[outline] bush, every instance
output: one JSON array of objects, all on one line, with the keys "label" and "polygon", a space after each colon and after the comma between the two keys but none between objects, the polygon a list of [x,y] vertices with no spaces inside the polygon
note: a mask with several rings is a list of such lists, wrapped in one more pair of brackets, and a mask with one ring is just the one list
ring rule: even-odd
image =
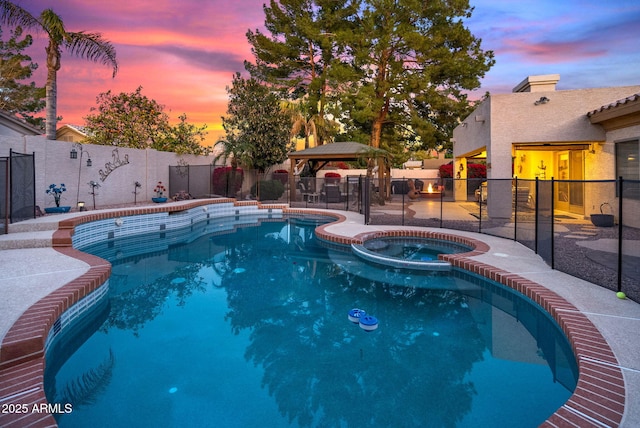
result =
[{"label": "bush", "polygon": [[221,167],[214,170],[212,176],[213,194],[230,197],[235,197],[242,187],[243,177],[243,170],[240,168],[236,168],[235,174],[232,174],[232,167]]},{"label": "bush", "polygon": [[339,183],[341,179],[341,175],[339,173],[331,172],[327,172],[324,177],[325,183],[330,184],[334,184]]},{"label": "bush", "polygon": [[439,173],[441,178],[453,178],[453,164],[451,161],[450,163],[442,165],[439,168]]},{"label": "bush", "polygon": [[283,184],[278,180],[262,180],[252,186],[250,191],[252,196],[255,197],[257,196],[257,186],[259,186],[259,201],[276,200],[280,198],[283,194],[285,189]]},{"label": "bush", "polygon": [[[486,178],[486,165],[473,163],[467,163],[467,178],[471,179],[474,178]],[[439,168],[440,178],[453,178],[453,162],[448,164],[442,165]]]},{"label": "bush", "polygon": [[482,178],[482,179],[486,178],[486,165],[482,164],[469,163],[467,166],[468,170],[467,175],[468,178]]},{"label": "bush", "polygon": [[288,179],[288,171],[286,170],[281,169],[279,170],[274,171],[273,175],[273,179],[279,181],[284,185],[287,183]]}]

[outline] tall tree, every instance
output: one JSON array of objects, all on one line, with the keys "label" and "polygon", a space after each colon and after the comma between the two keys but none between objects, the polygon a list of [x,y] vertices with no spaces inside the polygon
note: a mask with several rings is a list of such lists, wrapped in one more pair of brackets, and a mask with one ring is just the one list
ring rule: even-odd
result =
[{"label": "tall tree", "polygon": [[154,148],[162,144],[165,135],[169,128],[169,117],[164,111],[164,106],[142,94],[142,89],[140,85],[134,92],[114,94],[110,91],[99,94],[96,99],[97,107],[92,107],[89,114],[85,118],[85,127],[89,136],[86,141],[92,144],[109,145],[141,149]]},{"label": "tall tree", "polygon": [[96,100],[97,106],[90,109],[90,114],[85,117],[85,126],[88,136],[86,141],[91,144],[108,145],[141,149],[151,148],[160,151],[169,151],[181,154],[194,154],[199,155],[208,154],[209,149],[201,145],[206,135],[206,125],[198,127],[188,122],[186,114],[179,115],[179,123],[174,126],[170,125],[168,116],[164,111],[164,106],[142,94],[141,85],[134,92],[114,94],[110,91],[99,94]]},{"label": "tall tree", "polygon": [[305,95],[310,106],[319,105],[318,113],[324,118],[331,112],[349,134],[368,136],[368,143],[374,147],[384,147],[404,141],[426,147],[439,147],[448,141],[453,126],[467,110],[469,104],[465,93],[478,87],[481,79],[494,63],[493,52],[481,49],[481,40],[474,37],[464,25],[464,19],[470,17],[473,10],[467,0],[352,0],[282,0],[265,7],[265,25],[271,37],[256,31],[247,33],[256,61],[255,65],[247,64],[248,70],[257,78],[275,83],[287,84]]},{"label": "tall tree", "polygon": [[[34,42],[30,34],[23,35],[23,29],[18,26],[12,32],[8,41],[0,41],[0,109],[16,115],[36,127],[43,128],[43,118],[37,118],[33,116],[45,108],[45,88],[36,86],[34,81],[26,84],[19,81],[31,78],[33,72],[37,69],[38,65],[32,62],[32,58],[22,52]],[[2,36],[2,28],[0,28],[0,39]]]},{"label": "tall tree", "polygon": [[290,132],[292,124],[291,117],[280,105],[280,97],[255,79],[245,79],[237,72],[233,77],[232,86],[227,88],[229,99],[227,115],[222,118],[222,124],[226,135],[225,139],[220,142],[223,146],[224,157],[231,155],[234,162],[244,167],[256,169],[261,172],[265,172],[272,166],[284,161],[292,147],[290,140]]},{"label": "tall tree", "polygon": [[354,20],[361,0],[271,0],[269,7],[264,6],[265,24],[270,36],[258,30],[246,32],[255,58],[255,64],[245,61],[245,66],[253,77],[282,89],[288,97],[297,98],[307,125],[313,124],[315,131],[313,136],[316,146],[331,141],[339,128],[327,117],[332,113],[329,94],[350,77],[350,69],[342,60],[347,51],[343,39],[356,30]]},{"label": "tall tree", "polygon": [[157,150],[169,151],[181,154],[207,155],[211,152],[211,147],[206,147],[202,145],[207,135],[206,128],[206,124],[199,127],[187,121],[187,115],[184,113],[178,116],[179,121],[176,125],[170,126],[162,143],[162,147]]},{"label": "tall tree", "polygon": [[46,135],[48,139],[56,139],[57,109],[57,73],[60,67],[62,48],[66,48],[73,55],[106,65],[113,68],[113,78],[117,74],[118,68],[115,49],[100,33],[76,32],[68,32],[65,28],[62,19],[51,9],[46,9],[37,17],[18,5],[6,0],[0,0],[0,22],[12,26],[20,26],[26,29],[31,29],[45,32],[48,38],[48,44],[46,48],[47,62],[46,101]]},{"label": "tall tree", "polygon": [[361,22],[362,32],[366,35],[353,50],[353,64],[362,77],[358,85],[351,88],[349,105],[363,119],[371,123],[370,145],[379,147],[385,126],[416,132],[426,146],[434,147],[438,142],[435,137],[443,138],[437,131],[450,121],[448,114],[452,116],[464,109],[467,103],[464,92],[479,87],[479,80],[494,63],[492,52],[481,50],[481,40],[474,37],[464,25],[463,19],[471,16],[472,11],[467,0],[454,1],[438,0],[426,2],[421,0],[367,0],[363,9]]}]

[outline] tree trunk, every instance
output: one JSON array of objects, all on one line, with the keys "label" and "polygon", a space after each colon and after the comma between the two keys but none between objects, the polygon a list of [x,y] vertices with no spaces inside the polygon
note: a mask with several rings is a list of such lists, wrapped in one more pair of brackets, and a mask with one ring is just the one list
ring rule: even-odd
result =
[{"label": "tree trunk", "polygon": [[57,112],[57,108],[56,104],[57,100],[57,93],[56,70],[49,70],[46,86],[46,138],[50,140],[56,140]]},{"label": "tree trunk", "polygon": [[60,67],[60,55],[58,46],[51,41],[46,49],[47,55],[47,70],[46,93],[46,121],[45,126],[46,138],[50,140],[56,140],[57,110],[57,72]]},{"label": "tree trunk", "polygon": [[379,116],[375,118],[372,124],[372,128],[370,140],[370,146],[376,148],[380,148],[380,143],[382,131],[383,117]]},{"label": "tree trunk", "polygon": [[[388,104],[385,102],[385,108],[383,108],[378,116],[374,120],[372,124],[372,128],[370,140],[370,146],[376,148],[380,148],[381,137],[383,125],[386,119],[388,110],[387,108]],[[389,196],[389,194],[384,183],[383,177],[384,175],[382,169],[385,164],[378,164],[379,169],[378,174],[378,184],[379,194],[382,202]]]}]

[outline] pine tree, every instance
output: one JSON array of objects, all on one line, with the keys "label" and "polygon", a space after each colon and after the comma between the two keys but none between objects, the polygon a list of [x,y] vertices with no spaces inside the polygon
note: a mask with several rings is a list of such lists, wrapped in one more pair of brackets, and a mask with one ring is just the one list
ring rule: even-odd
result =
[{"label": "pine tree", "polygon": [[309,107],[306,111],[310,117],[316,113],[321,122],[331,115],[340,122],[346,133],[358,141],[365,139],[374,148],[397,144],[409,144],[416,148],[446,147],[453,127],[470,109],[466,93],[479,87],[481,79],[494,63],[493,52],[481,49],[481,40],[473,36],[464,25],[464,20],[470,17],[473,10],[468,1],[424,0],[282,0],[265,7],[265,26],[270,36],[258,31],[247,33],[255,58],[255,64],[247,64],[247,69],[258,79],[288,88],[289,94],[303,98]]},{"label": "pine tree", "polygon": [[[32,45],[32,36],[27,34],[23,36],[23,31],[21,27],[16,27],[12,32],[7,42],[0,40],[0,109],[15,115],[36,127],[43,128],[44,119],[33,116],[45,108],[45,88],[36,86],[35,82],[25,83],[19,82],[30,78],[39,65],[32,62],[32,58],[22,52]],[[0,39],[2,36],[2,28],[0,28]]]}]

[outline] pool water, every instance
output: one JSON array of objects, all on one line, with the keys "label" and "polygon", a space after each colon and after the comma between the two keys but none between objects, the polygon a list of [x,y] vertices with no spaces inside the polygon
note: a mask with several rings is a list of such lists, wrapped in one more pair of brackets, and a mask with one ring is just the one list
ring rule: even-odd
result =
[{"label": "pool water", "polygon": [[[241,427],[258,426],[281,427],[439,427],[538,426],[568,399],[576,385],[577,368],[566,339],[552,320],[529,302],[502,287],[458,271],[448,274],[401,270],[370,264],[340,249],[326,249],[314,236],[315,223],[294,219],[238,229],[234,234],[198,236],[190,231],[186,240],[160,234],[143,255],[135,238],[105,242],[83,250],[109,259],[113,264],[108,298],[53,342],[48,351],[44,386],[50,403],[73,403],[73,413],[58,416],[59,427]],[[379,328],[369,333],[347,319],[348,311],[358,307],[379,319]]]},{"label": "pool water", "polygon": [[363,245],[367,250],[381,255],[402,260],[423,261],[427,261],[438,260],[438,254],[450,254],[470,251],[471,249],[463,245],[431,238],[411,237],[381,237],[366,241]]}]

